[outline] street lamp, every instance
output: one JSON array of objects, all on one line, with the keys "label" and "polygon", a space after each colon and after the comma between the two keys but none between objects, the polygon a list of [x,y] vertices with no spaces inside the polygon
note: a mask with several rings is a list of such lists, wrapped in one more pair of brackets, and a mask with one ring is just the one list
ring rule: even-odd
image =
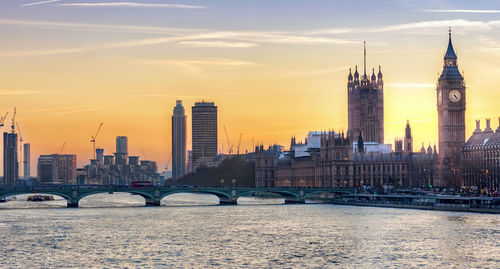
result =
[{"label": "street lamp", "polygon": [[302,188],[304,188],[304,180],[302,179],[300,179],[299,182]]},{"label": "street lamp", "polygon": [[233,188],[235,187],[235,182],[236,184],[237,180],[233,178],[232,180]]},{"label": "street lamp", "polygon": [[220,179],[221,187],[224,187],[224,181],[225,183],[224,179]]},{"label": "street lamp", "polygon": [[288,187],[291,187],[290,180],[286,179],[285,182],[287,186],[288,184]]}]

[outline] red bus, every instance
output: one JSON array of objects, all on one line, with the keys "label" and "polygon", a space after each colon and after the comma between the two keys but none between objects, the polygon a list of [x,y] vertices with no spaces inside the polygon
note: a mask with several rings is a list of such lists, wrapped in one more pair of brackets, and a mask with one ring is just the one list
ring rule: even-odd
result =
[{"label": "red bus", "polygon": [[130,185],[133,188],[152,188],[154,186],[152,181],[132,181]]}]

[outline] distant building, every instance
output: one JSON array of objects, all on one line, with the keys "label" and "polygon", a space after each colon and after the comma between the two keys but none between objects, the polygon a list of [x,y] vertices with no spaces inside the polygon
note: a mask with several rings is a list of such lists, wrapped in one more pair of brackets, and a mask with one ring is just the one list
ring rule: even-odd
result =
[{"label": "distant building", "polygon": [[67,184],[76,184],[76,155],[72,154],[54,154],[50,155],[40,155],[37,166],[38,178],[38,184],[42,185]]},{"label": "distant building", "polygon": [[266,150],[261,146],[257,146],[255,154],[255,174],[257,187],[352,187],[369,186],[375,189],[381,189],[387,186],[396,187],[424,187],[433,186],[436,172],[437,152],[419,153],[393,152],[384,145],[372,142],[363,143],[362,138],[353,144],[345,135],[332,132],[321,133],[319,143],[311,143],[311,132],[306,143],[297,143],[293,137],[289,152],[282,152],[280,147],[274,146]]},{"label": "distant building", "polygon": [[104,163],[104,149],[100,148],[97,148],[96,151],[96,157],[97,161],[102,163],[103,161]]},{"label": "distant building", "polygon": [[217,156],[217,108],[213,102],[206,102],[197,102],[192,108],[192,159],[193,171],[198,167],[203,166],[214,161]]},{"label": "distant building", "polygon": [[177,100],[173,111],[172,120],[172,175],[173,179],[178,179],[186,174],[186,117],[184,108],[181,100]]},{"label": "distant building", "polygon": [[31,166],[30,157],[30,145],[29,143],[25,143],[23,146],[23,159],[24,157],[23,163],[23,167],[24,171],[23,172],[23,176],[25,179],[29,179],[31,177],[30,172],[30,164]]},{"label": "distant building", "polygon": [[17,146],[17,133],[12,133],[4,132],[4,154],[3,158],[4,163],[3,180],[3,184],[5,188],[11,188],[15,187],[18,183],[19,175],[19,168]]},{"label": "distant building", "polygon": [[138,166],[139,164],[139,156],[129,156],[129,158],[128,156],[129,160],[128,162],[130,166]]},{"label": "distant building", "polygon": [[127,136],[117,136],[116,139],[116,153],[119,153],[127,155],[128,153],[128,140]]}]

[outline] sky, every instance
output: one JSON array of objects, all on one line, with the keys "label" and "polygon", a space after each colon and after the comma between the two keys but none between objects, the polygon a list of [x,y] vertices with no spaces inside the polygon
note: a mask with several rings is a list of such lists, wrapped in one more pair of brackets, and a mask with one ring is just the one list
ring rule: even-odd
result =
[{"label": "sky", "polygon": [[382,1],[268,0],[241,1],[227,0],[6,0],[0,2],[0,114],[10,112],[2,131],[9,131],[14,106],[24,142],[31,143],[31,174],[36,175],[36,161],[39,155],[57,153],[65,142],[62,153],[78,155],[78,166],[86,165],[93,156],[91,138],[102,121],[103,125],[95,146],[104,148],[106,155],[115,152],[115,137],[124,135],[129,137],[129,154],[157,161],[161,170],[165,169],[171,154],[171,115],[177,99],[183,100],[187,115],[188,150],[191,146],[190,132],[191,108],[197,100],[213,100],[218,107],[219,127],[218,134],[219,148],[227,152],[228,147],[224,130],[226,125],[229,142],[236,148],[241,134],[241,151],[251,150],[255,144],[281,144],[288,148],[291,135],[302,141],[309,131],[347,130],[347,76],[350,68],[363,67],[363,41],[366,41],[368,72],[380,65],[384,76],[385,143],[393,143],[394,139],[403,136],[406,120],[410,120],[416,150],[425,145],[437,143],[436,81],[441,70],[450,26],[459,67],[465,78],[467,87],[466,133],[468,138],[475,127],[475,120],[491,118],[494,130],[498,127],[500,93],[500,1]]}]

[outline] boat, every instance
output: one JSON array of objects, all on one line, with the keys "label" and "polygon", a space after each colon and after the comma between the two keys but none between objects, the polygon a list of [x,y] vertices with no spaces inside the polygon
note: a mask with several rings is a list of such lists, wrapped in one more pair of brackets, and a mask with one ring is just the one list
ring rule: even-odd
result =
[{"label": "boat", "polygon": [[28,196],[28,201],[40,202],[47,201],[53,201],[54,199],[52,195],[30,195],[32,196]]}]

